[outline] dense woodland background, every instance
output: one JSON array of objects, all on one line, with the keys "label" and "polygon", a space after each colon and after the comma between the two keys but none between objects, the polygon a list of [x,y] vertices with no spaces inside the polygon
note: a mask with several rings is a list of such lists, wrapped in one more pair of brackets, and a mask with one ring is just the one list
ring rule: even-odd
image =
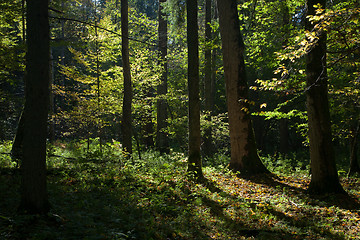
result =
[{"label": "dense woodland background", "polygon": [[353,239],[359,237],[359,169],[360,95],[360,4],[358,0],[340,1],[311,0],[303,1],[281,0],[202,1],[162,0],[55,0],[49,1],[2,0],[0,4],[0,202],[0,238],[11,239],[240,239],[244,238],[275,239]]}]

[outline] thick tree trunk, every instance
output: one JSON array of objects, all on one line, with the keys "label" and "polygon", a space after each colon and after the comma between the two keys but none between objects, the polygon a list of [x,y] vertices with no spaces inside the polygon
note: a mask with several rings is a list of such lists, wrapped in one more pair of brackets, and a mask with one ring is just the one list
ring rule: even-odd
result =
[{"label": "thick tree trunk", "polygon": [[[328,102],[327,76],[326,59],[326,34],[322,32],[317,43],[306,56],[307,108],[309,131],[310,154],[311,164],[311,181],[308,190],[310,193],[319,194],[345,192],[340,184],[336,167],[332,143],[331,126]],[[315,15],[315,10],[314,5],[320,4],[325,8],[326,0],[307,0],[308,11],[307,15]],[[306,29],[311,31],[313,26],[308,20],[306,24]]]},{"label": "thick tree trunk", "polygon": [[222,40],[223,56],[225,74],[229,124],[230,135],[231,153],[230,168],[235,171],[240,171],[241,174],[248,175],[263,173],[267,173],[268,171],[261,161],[258,155],[252,123],[250,116],[250,106],[248,96],[248,89],[245,69],[244,56],[244,44],[241,36],[237,8],[237,2],[234,0],[218,0],[218,5],[220,25],[220,31]]},{"label": "thick tree trunk", "polygon": [[188,171],[194,174],[195,178],[199,179],[203,178],[201,157],[200,150],[201,139],[200,124],[200,109],[199,88],[200,90],[199,81],[199,61],[198,38],[198,22],[197,13],[198,9],[197,4],[197,0],[187,0],[187,33],[188,55],[188,83],[189,105],[189,118],[188,122],[189,126],[189,136],[188,147],[189,151],[188,166]]},{"label": "thick tree trunk", "polygon": [[124,151],[131,155],[132,153],[132,119],[131,112],[132,106],[131,108],[132,100],[132,87],[130,70],[129,53],[129,44],[128,21],[128,0],[121,0],[121,22],[122,44],[122,62],[123,66],[124,86],[123,112],[122,130],[123,136],[123,143]]},{"label": "thick tree trunk", "polygon": [[[213,109],[214,98],[213,100],[212,68],[212,53],[211,48],[209,45],[212,37],[211,30],[211,16],[212,0],[206,0],[205,3],[205,82],[204,87],[205,105],[206,119],[211,122],[211,118]],[[205,130],[203,140],[203,153],[207,156],[211,156],[214,152],[214,147],[212,143],[212,127],[207,127]]]},{"label": "thick tree trunk", "polygon": [[160,79],[161,83],[159,85],[157,89],[158,98],[157,103],[157,122],[156,143],[157,149],[162,153],[169,153],[169,144],[168,137],[166,132],[167,124],[167,104],[165,95],[167,94],[167,22],[165,14],[162,11],[163,8],[161,4],[167,1],[165,0],[159,0],[159,17],[158,36],[160,56],[160,61],[163,68]]},{"label": "thick tree trunk", "polygon": [[21,189],[21,200],[19,209],[27,213],[46,213],[49,209],[49,204],[47,195],[46,178],[46,147],[47,125],[49,101],[49,33],[48,8],[48,0],[40,0],[36,1],[27,1],[27,52],[25,104],[24,110],[23,157],[21,167],[22,174]]}]

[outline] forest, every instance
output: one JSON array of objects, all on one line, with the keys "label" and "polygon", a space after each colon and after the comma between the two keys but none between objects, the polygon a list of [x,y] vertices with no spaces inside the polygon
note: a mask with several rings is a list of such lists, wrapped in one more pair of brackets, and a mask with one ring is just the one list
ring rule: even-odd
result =
[{"label": "forest", "polygon": [[358,0],[127,0],[0,0],[0,239],[10,240],[133,239],[145,240],[194,239],[360,239],[360,167],[359,163],[360,113],[360,4]]}]

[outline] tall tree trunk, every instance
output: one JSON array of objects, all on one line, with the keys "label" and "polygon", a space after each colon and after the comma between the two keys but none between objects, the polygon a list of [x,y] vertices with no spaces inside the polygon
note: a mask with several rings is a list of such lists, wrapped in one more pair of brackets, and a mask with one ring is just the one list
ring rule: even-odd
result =
[{"label": "tall tree trunk", "polygon": [[130,70],[129,53],[129,44],[128,21],[128,0],[121,0],[121,22],[122,44],[122,62],[123,66],[124,86],[123,112],[122,130],[123,136],[123,143],[124,151],[128,153],[128,154],[132,154],[132,119],[131,112],[132,106],[131,108],[132,100],[132,87]]},{"label": "tall tree trunk", "polygon": [[[147,100],[146,103],[147,106],[149,106],[149,108],[146,108],[144,114],[145,115],[143,119],[144,124],[143,127],[144,134],[143,137],[143,142],[145,145],[147,149],[153,148],[154,146],[154,138],[153,140],[154,133],[154,129],[153,118],[152,114],[153,108],[152,106],[153,104],[152,100]],[[153,87],[149,87],[146,91],[146,95],[148,99],[149,99],[153,98],[154,94],[154,90]]]},{"label": "tall tree trunk", "polygon": [[237,10],[237,1],[233,0],[218,0],[218,6],[220,26],[220,30],[222,42],[223,57],[226,85],[230,136],[231,152],[230,168],[235,171],[239,171],[244,175],[250,175],[262,173],[267,173],[268,171],[261,161],[258,155],[252,123],[250,116],[250,106],[248,96],[248,90],[243,53],[244,53],[244,45],[240,31],[239,20]]},{"label": "tall tree trunk", "polygon": [[21,187],[21,200],[19,209],[27,213],[45,213],[49,211],[49,206],[46,183],[46,147],[47,125],[49,101],[49,39],[48,0],[40,0],[36,1],[27,1],[27,30],[26,83],[24,115],[23,156],[21,167],[22,176]]},{"label": "tall tree trunk", "polygon": [[163,68],[163,72],[161,74],[160,80],[161,82],[158,87],[157,92],[159,98],[157,101],[157,122],[156,143],[157,149],[162,153],[169,153],[169,146],[168,139],[166,131],[167,125],[167,104],[165,96],[167,93],[167,22],[166,18],[165,13],[162,12],[163,8],[162,3],[166,2],[166,0],[159,0],[159,20],[158,33],[159,41],[160,61]]},{"label": "tall tree trunk", "polygon": [[189,114],[188,116],[189,132],[188,151],[189,149],[188,167],[188,171],[194,174],[195,178],[199,179],[203,178],[201,157],[200,150],[201,139],[200,124],[200,106],[199,91],[200,87],[199,80],[199,61],[198,38],[198,23],[197,10],[198,12],[197,0],[186,0],[187,8],[187,33],[188,55],[188,83],[189,105]]},{"label": "tall tree trunk", "polygon": [[[326,34],[322,33],[319,37],[319,39],[315,46],[313,46],[306,56],[307,108],[309,131],[310,154],[311,164],[311,181],[308,190],[310,193],[319,194],[339,192],[344,192],[342,186],[340,185],[333,151],[332,140],[330,117],[328,102],[327,75],[326,58]],[[308,0],[307,3],[308,10],[307,15],[315,15],[315,10],[314,5],[320,4],[324,8],[326,4],[326,0]],[[306,29],[310,31],[313,29],[313,24],[307,20],[306,25]]]},{"label": "tall tree trunk", "polygon": [[[211,28],[210,23],[211,25],[211,20],[212,0],[206,0],[205,3],[205,82],[204,86],[205,106],[205,113],[207,114],[206,119],[207,121],[211,122],[211,118],[213,109],[213,105],[214,101],[213,96],[212,71],[212,53],[210,44],[212,37]],[[212,142],[212,127],[208,126],[205,130],[203,140],[203,151],[206,156],[210,156],[214,153],[213,149],[214,149]]]},{"label": "tall tree trunk", "polygon": [[97,135],[99,139],[99,145],[101,155],[103,151],[102,138],[103,138],[102,134],[103,122],[102,117],[101,96],[101,89],[100,68],[100,64],[99,53],[100,53],[98,37],[98,28],[97,26],[98,22],[98,18],[96,13],[97,11],[97,5],[95,1],[95,19],[94,23],[95,27],[95,37],[96,37],[95,41],[96,61],[96,73],[97,93],[97,107],[98,114],[97,125],[97,129],[98,133]]},{"label": "tall tree trunk", "polygon": [[[280,6],[282,17],[282,21],[283,25],[281,29],[282,37],[282,42],[283,48],[287,47],[289,40],[288,42],[290,31],[290,27],[289,25],[290,21],[290,17],[288,5],[286,0],[281,0],[280,2]],[[283,118],[279,120],[279,146],[280,144],[279,149],[282,154],[287,154],[289,151],[289,134],[288,119],[284,118]],[[280,98],[282,102],[286,102],[287,101],[287,97],[285,96]],[[284,61],[283,63],[284,65],[288,65],[288,61]],[[288,78],[288,74],[282,78],[286,79]],[[285,112],[287,112],[285,107],[285,109],[281,109]]]}]

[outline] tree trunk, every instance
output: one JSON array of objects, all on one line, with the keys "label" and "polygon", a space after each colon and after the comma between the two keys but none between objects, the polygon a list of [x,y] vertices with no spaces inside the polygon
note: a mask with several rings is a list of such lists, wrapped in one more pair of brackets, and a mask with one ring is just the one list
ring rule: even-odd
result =
[{"label": "tree trunk", "polygon": [[[146,105],[150,107],[148,108],[146,108],[144,114],[145,115],[143,119],[143,131],[144,133],[143,138],[143,142],[146,148],[149,149],[154,147],[154,138],[153,140],[154,132],[154,127],[152,113],[153,110],[152,103],[153,105],[152,100],[148,100],[147,101]],[[150,87],[146,90],[147,92],[146,97],[149,99],[153,98],[154,96],[154,89],[151,87]]]},{"label": "tree trunk", "polygon": [[220,26],[220,30],[222,41],[223,58],[226,84],[230,136],[231,152],[230,168],[235,171],[239,171],[244,175],[250,175],[264,173],[269,173],[263,164],[258,156],[254,133],[250,116],[250,106],[248,96],[248,90],[243,53],[244,53],[244,44],[241,36],[237,8],[237,4],[235,0],[218,0],[218,6]]},{"label": "tree trunk", "polygon": [[157,89],[158,98],[157,103],[157,122],[156,143],[157,149],[162,153],[169,153],[169,143],[166,131],[167,125],[167,104],[165,96],[167,93],[167,22],[165,14],[162,11],[163,8],[161,4],[167,1],[165,0],[159,0],[159,17],[158,36],[160,56],[160,61],[163,68],[160,79],[161,83],[159,85]]},{"label": "tree trunk", "polygon": [[[205,81],[204,88],[205,102],[205,106],[206,120],[211,122],[211,118],[213,109],[213,104],[214,100],[213,98],[212,69],[212,53],[210,44],[212,36],[211,31],[211,16],[212,0],[206,0],[205,3]],[[212,127],[208,126],[205,130],[203,140],[203,151],[206,156],[212,156],[214,147],[212,143]]]},{"label": "tree trunk", "polygon": [[189,152],[188,165],[188,171],[194,174],[195,178],[199,179],[203,178],[201,157],[200,150],[201,139],[200,124],[200,106],[199,91],[200,87],[199,80],[199,61],[198,38],[198,20],[197,13],[198,9],[197,4],[197,0],[186,0],[187,8],[187,33],[188,55],[188,83],[189,105],[189,114],[188,118],[189,130],[189,135],[188,148]]},{"label": "tree trunk", "polygon": [[[344,192],[342,186],[340,185],[333,151],[332,140],[330,117],[328,102],[327,75],[326,60],[326,34],[322,33],[319,37],[319,39],[315,46],[313,46],[306,56],[307,108],[309,131],[310,154],[311,166],[311,180],[308,191],[315,194],[334,193]],[[314,5],[321,4],[325,8],[326,0],[307,0],[308,11],[307,15],[315,15],[315,10]],[[306,21],[306,29],[310,31],[314,28],[310,21]]]},{"label": "tree trunk", "polygon": [[284,118],[279,120],[279,143],[280,147],[279,149],[281,154],[287,154],[289,151],[289,137],[288,120]]},{"label": "tree trunk", "polygon": [[46,181],[46,147],[47,125],[49,101],[49,39],[48,0],[41,0],[37,1],[27,1],[27,34],[26,77],[25,105],[24,110],[23,157],[21,167],[22,174],[21,189],[21,200],[19,210],[29,213],[46,213],[49,209]]},{"label": "tree trunk", "polygon": [[123,136],[123,143],[124,151],[131,155],[132,153],[132,118],[131,114],[132,92],[132,87],[130,70],[129,53],[129,45],[128,22],[128,0],[121,0],[121,22],[122,44],[122,62],[123,66],[124,86],[123,112],[122,130]]}]

